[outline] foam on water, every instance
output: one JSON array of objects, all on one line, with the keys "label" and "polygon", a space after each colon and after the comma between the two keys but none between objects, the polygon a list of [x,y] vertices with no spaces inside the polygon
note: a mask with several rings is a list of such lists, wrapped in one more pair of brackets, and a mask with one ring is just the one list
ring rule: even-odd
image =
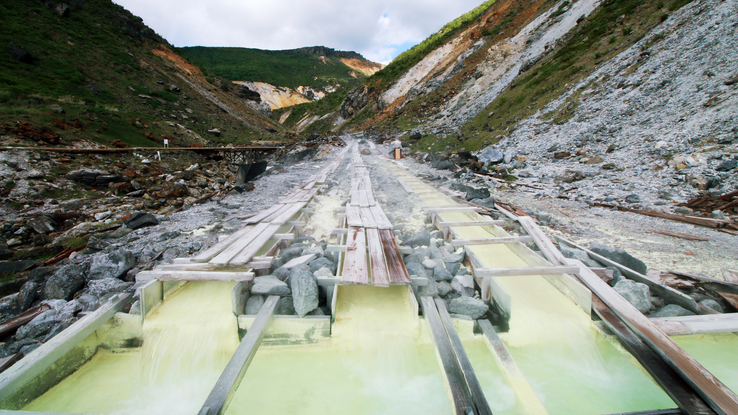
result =
[{"label": "foam on water", "polygon": [[142,348],[121,352],[101,350],[81,368],[23,409],[31,411],[68,412],[99,414],[132,414],[136,415],[183,414],[197,413],[239,343],[236,320],[231,309],[230,293],[234,282],[190,282],[148,315],[144,325],[144,339]]}]

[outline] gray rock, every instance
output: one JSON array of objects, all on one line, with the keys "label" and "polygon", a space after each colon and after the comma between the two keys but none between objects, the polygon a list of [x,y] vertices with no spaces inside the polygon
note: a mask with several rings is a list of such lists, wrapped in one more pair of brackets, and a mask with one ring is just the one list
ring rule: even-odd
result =
[{"label": "gray rock", "polygon": [[625,202],[630,203],[640,203],[641,201],[641,199],[639,195],[637,194],[631,194],[627,196],[626,195]]},{"label": "gray rock", "polygon": [[590,258],[588,254],[585,251],[567,246],[567,245],[562,243],[558,245],[563,255],[567,258],[576,259],[582,261],[586,266],[591,267],[597,268],[601,267],[600,264]]},{"label": "gray rock", "polygon": [[465,257],[465,255],[463,252],[459,254],[453,253],[444,257],[443,259],[444,263],[462,263]]},{"label": "gray rock", "polygon": [[630,280],[624,279],[615,284],[616,285],[612,288],[635,307],[642,313],[646,313],[651,309],[650,292],[647,285]]},{"label": "gray rock", "polygon": [[124,250],[116,250],[108,254],[94,256],[87,276],[89,280],[109,278],[119,278],[123,276],[136,265],[136,261],[135,257],[130,251]]},{"label": "gray rock", "polygon": [[302,255],[303,248],[298,246],[293,246],[288,248],[281,251],[279,257],[283,264],[285,264],[291,260],[298,257]]},{"label": "gray rock", "polygon": [[456,275],[459,271],[461,268],[461,264],[456,262],[447,262],[446,261],[445,266],[449,273],[453,274],[451,275]]},{"label": "gray rock", "polygon": [[670,317],[683,316],[694,315],[694,313],[678,305],[673,304],[669,304],[659,310],[655,312],[650,314],[649,317],[653,318],[664,317]]},{"label": "gray rock", "polygon": [[286,283],[285,283],[274,276],[268,275],[269,276],[255,277],[251,291],[252,294],[267,295],[290,296],[290,290]]},{"label": "gray rock", "polygon": [[337,265],[327,258],[325,257],[320,257],[310,262],[309,267],[313,273],[321,268],[326,267],[331,270],[331,272],[335,275],[337,269]]},{"label": "gray rock", "polygon": [[280,298],[276,311],[276,314],[281,315],[295,315],[295,310],[293,302],[293,297],[288,296]]},{"label": "gray rock", "polygon": [[159,225],[159,220],[155,216],[149,213],[138,211],[140,212],[136,212],[124,221],[124,225],[129,229],[134,230],[145,227]]},{"label": "gray rock", "polygon": [[728,172],[734,170],[738,167],[738,160],[734,159],[730,159],[722,162],[716,169],[716,171],[721,172]]},{"label": "gray rock", "polygon": [[456,167],[454,163],[449,160],[442,160],[438,161],[435,168],[439,170],[452,170]]},{"label": "gray rock", "polygon": [[674,209],[675,214],[691,215],[694,213],[693,210],[687,207],[683,206],[679,206]]},{"label": "gray rock", "polygon": [[710,217],[716,219],[726,219],[726,217],[725,213],[720,210],[715,210],[711,212]]},{"label": "gray rock", "polygon": [[444,265],[439,263],[433,269],[433,278],[437,281],[450,281],[454,276],[448,271]]},{"label": "gray rock", "polygon": [[[99,304],[99,298],[88,293],[84,293],[77,298],[77,299],[82,308],[83,311],[93,311],[98,308]],[[140,308],[139,312],[140,315]],[[140,307],[140,303],[139,306]]]},{"label": "gray rock", "polygon": [[21,312],[28,310],[31,306],[35,300],[37,295],[37,291],[39,287],[39,284],[31,281],[27,281],[20,289],[18,295],[18,302],[19,308]]},{"label": "gray rock", "polygon": [[416,298],[420,299],[420,297],[425,296],[435,297],[439,295],[439,292],[437,284],[433,279],[428,279],[428,285],[418,287]]},{"label": "gray rock", "polygon": [[701,301],[698,303],[708,308],[723,314],[724,310],[723,307],[716,301],[712,299],[705,299]]},{"label": "gray rock", "polygon": [[454,290],[449,282],[445,281],[440,281],[442,282],[437,282],[436,285],[438,293],[441,297],[445,297],[446,296]]},{"label": "gray rock", "polygon": [[472,199],[470,202],[479,205],[484,206],[490,208],[494,208],[495,206],[495,198],[492,196],[485,198]]},{"label": "gray rock", "polygon": [[471,297],[457,297],[450,301],[449,308],[449,312],[455,314],[467,315],[473,319],[479,318],[488,311],[488,306],[482,300]]},{"label": "gray rock", "polygon": [[323,267],[313,272],[313,275],[317,278],[330,278],[335,276],[335,274],[327,267]]},{"label": "gray rock", "polygon": [[430,270],[430,269],[434,269],[436,267],[437,263],[435,260],[429,259],[424,259],[421,264],[423,267]]},{"label": "gray rock", "polygon": [[474,280],[472,275],[465,275],[461,276],[456,276],[452,279],[451,283],[451,287],[462,296],[470,297],[474,296]]},{"label": "gray rock", "polygon": [[477,188],[469,187],[466,191],[466,195],[465,197],[467,201],[475,199],[486,199],[490,197],[490,191],[486,188]]},{"label": "gray rock", "polygon": [[408,271],[409,275],[419,277],[426,277],[427,275],[426,269],[421,264],[414,262],[406,264],[406,267]]},{"label": "gray rock", "polygon": [[245,308],[245,314],[249,315],[253,315],[258,314],[265,301],[264,297],[260,295],[251,295],[248,299]]},{"label": "gray rock", "polygon": [[646,274],[647,270],[646,264],[640,260],[634,257],[622,249],[618,249],[607,247],[607,246],[595,243],[590,243],[590,250],[611,260],[642,274]]},{"label": "gray rock", "polygon": [[84,285],[86,276],[89,269],[89,264],[86,263],[82,264],[72,264],[64,266],[47,279],[44,289],[44,299],[59,299],[70,300],[76,292],[80,290]]},{"label": "gray rock", "polygon": [[133,285],[133,283],[123,281],[116,278],[102,278],[104,279],[92,280],[89,281],[87,289],[87,293],[95,297],[100,298],[110,293],[116,293],[124,291]]},{"label": "gray rock", "polygon": [[[430,259],[437,260],[441,260],[443,259],[443,255],[439,249],[435,244],[431,243],[432,244],[428,247],[429,249]],[[435,242],[439,242],[441,241],[437,241]]]},{"label": "gray rock", "polygon": [[414,247],[417,246],[430,246],[430,233],[426,231],[421,231],[410,238],[404,241],[403,241],[401,245]]},{"label": "gray rock", "polygon": [[283,266],[281,266],[272,272],[273,277],[274,276],[281,281],[286,281],[290,274],[290,269],[287,268]]},{"label": "gray rock", "polygon": [[442,231],[437,230],[430,232],[431,239],[442,239],[444,238],[443,233]]},{"label": "gray rock", "polygon": [[28,275],[28,281],[36,282],[37,283],[42,284],[46,281],[47,277],[51,275],[56,271],[56,267],[39,267],[30,271]]},{"label": "gray rock", "polygon": [[36,339],[46,335],[54,326],[58,324],[57,319],[59,312],[53,308],[44,312],[36,317],[28,323],[18,329],[15,335],[16,340],[20,340],[28,338],[32,339]]},{"label": "gray rock", "polygon": [[479,161],[488,164],[498,164],[504,162],[504,153],[496,148],[488,147],[483,150],[477,155]]},{"label": "gray rock", "polygon": [[420,246],[422,247],[417,247],[413,249],[414,254],[418,256],[421,259],[417,262],[422,262],[422,258],[423,259],[427,257],[430,257],[431,255],[429,248],[426,246]]},{"label": "gray rock", "polygon": [[292,291],[294,307],[297,313],[301,318],[317,308],[319,303],[318,289],[317,282],[311,271],[306,267],[298,267],[293,270],[290,275],[290,286]]},{"label": "gray rock", "polygon": [[93,236],[91,236],[88,241],[86,247],[88,249],[95,251],[99,251],[104,249],[110,244]]},{"label": "gray rock", "polygon": [[26,226],[32,228],[36,232],[40,234],[47,234],[55,231],[55,228],[57,224],[54,219],[46,215],[43,215],[38,217],[30,219],[26,222]]},{"label": "gray rock", "polygon": [[15,293],[4,297],[0,299],[0,316],[5,317],[18,313],[20,309],[19,298],[19,293]]}]

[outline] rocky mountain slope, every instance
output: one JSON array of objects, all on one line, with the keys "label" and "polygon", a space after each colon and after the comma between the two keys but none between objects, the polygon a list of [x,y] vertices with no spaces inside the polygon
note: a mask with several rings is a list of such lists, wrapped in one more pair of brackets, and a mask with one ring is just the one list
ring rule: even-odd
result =
[{"label": "rocky mountain slope", "polygon": [[258,93],[263,101],[274,109],[315,101],[343,86],[355,84],[381,69],[383,65],[369,61],[359,54],[354,52],[337,51],[326,47],[320,46],[278,51],[228,47],[198,47],[177,48],[179,52],[208,72],[232,81]]},{"label": "rocky mountain slope", "polygon": [[[108,145],[115,140],[118,145],[139,146],[158,146],[165,139],[176,145],[208,145],[212,143],[247,143],[255,139],[284,140],[287,136],[281,126],[269,118],[269,111],[255,97],[226,81],[201,75],[200,71],[176,53],[168,43],[126,10],[108,0],[73,1],[63,4],[37,0],[0,4],[0,41],[4,45],[0,51],[0,124],[3,143],[13,145],[55,144]],[[218,128],[219,137],[207,132]]]}]

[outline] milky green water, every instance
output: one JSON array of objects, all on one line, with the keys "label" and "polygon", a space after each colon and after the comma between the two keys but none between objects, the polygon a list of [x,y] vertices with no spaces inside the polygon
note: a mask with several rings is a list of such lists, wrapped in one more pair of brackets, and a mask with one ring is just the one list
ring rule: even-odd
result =
[{"label": "milky green water", "polygon": [[238,345],[237,324],[231,309],[230,292],[235,282],[191,282],[149,314],[144,324],[144,340],[142,348],[118,353],[101,350],[81,368],[27,406],[22,410],[35,411],[129,415],[196,414]]},{"label": "milky green water", "polygon": [[452,409],[433,347],[430,343],[416,342],[419,328],[407,295],[407,287],[394,286],[387,288],[364,286],[339,286],[336,318],[331,339],[323,345],[259,349],[227,411],[228,415],[253,414],[451,414]]},{"label": "milky green water", "polygon": [[723,333],[719,334],[709,334],[682,336],[677,336],[673,337],[676,343],[684,349],[709,371],[734,392],[738,394],[738,335],[731,333]]}]

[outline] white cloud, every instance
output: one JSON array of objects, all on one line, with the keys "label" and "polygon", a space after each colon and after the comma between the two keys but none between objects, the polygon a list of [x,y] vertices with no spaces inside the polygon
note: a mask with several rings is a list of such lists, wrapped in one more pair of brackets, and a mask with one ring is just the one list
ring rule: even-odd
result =
[{"label": "white cloud", "polygon": [[371,60],[387,63],[409,44],[417,44],[448,22],[481,4],[483,0],[459,0],[451,2],[439,0],[404,0],[382,1],[358,0],[318,0],[310,2],[295,0],[154,0],[113,0],[142,18],[145,23],[175,46],[233,46],[276,50],[321,45],[340,50],[350,50],[358,52]]}]

